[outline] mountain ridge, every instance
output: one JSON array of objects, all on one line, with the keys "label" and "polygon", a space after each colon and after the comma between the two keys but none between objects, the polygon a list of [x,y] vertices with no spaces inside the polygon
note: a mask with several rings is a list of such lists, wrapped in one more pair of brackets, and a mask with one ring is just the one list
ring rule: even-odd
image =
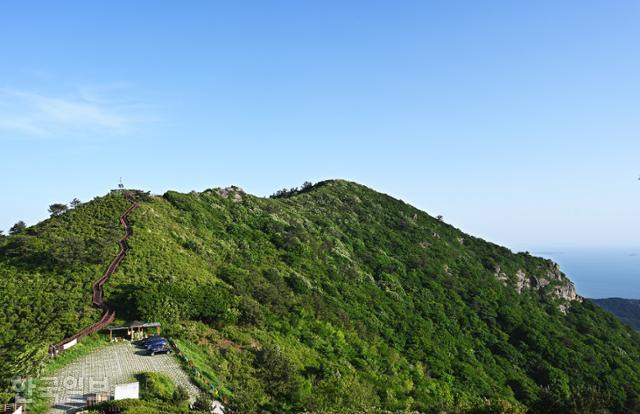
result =
[{"label": "mountain ridge", "polygon": [[612,313],[624,323],[636,330],[640,330],[640,300],[636,299],[628,299],[616,297],[610,297],[612,298],[589,299],[604,309]]},{"label": "mountain ridge", "polygon": [[[458,412],[489,404],[506,404],[514,410],[544,412],[634,411],[640,389],[640,336],[608,314],[577,295],[572,282],[549,260],[518,253],[467,234],[399,200],[352,182],[332,180],[270,198],[255,197],[234,186],[184,194],[170,191],[159,197],[138,193],[140,208],[129,218],[133,231],[126,259],[105,287],[105,300],[124,318],[161,321],[172,335],[198,348],[214,370],[212,381],[233,388],[237,412],[265,411],[360,412],[372,409]],[[0,323],[11,333],[0,333],[0,343],[9,351],[0,357],[1,372],[21,372],[27,360],[38,366],[40,345],[76,328],[91,311],[86,288],[100,267],[114,252],[118,234],[111,223],[126,206],[115,192],[0,241],[1,292],[5,293]],[[32,311],[14,328],[11,313],[29,300]],[[43,279],[54,281],[64,287],[41,296]],[[16,290],[10,281],[34,288],[14,302]],[[32,332],[46,310],[52,322],[39,332]],[[104,246],[89,256],[83,250],[94,245]],[[78,239],[69,238],[70,228],[77,228]],[[58,240],[73,240],[60,247]],[[55,307],[63,299],[67,308]]]}]

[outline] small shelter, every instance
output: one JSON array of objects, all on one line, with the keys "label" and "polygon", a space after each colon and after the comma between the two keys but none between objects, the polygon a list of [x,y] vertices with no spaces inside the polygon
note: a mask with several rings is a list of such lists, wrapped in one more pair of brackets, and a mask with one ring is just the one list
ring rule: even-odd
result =
[{"label": "small shelter", "polygon": [[126,331],[127,339],[132,340],[137,340],[145,338],[149,334],[148,329],[155,329],[155,334],[160,335],[160,328],[161,324],[158,322],[146,322],[134,321],[127,325],[117,326],[113,325],[106,327],[109,332],[109,336],[110,340],[114,340],[114,333],[122,332]]}]

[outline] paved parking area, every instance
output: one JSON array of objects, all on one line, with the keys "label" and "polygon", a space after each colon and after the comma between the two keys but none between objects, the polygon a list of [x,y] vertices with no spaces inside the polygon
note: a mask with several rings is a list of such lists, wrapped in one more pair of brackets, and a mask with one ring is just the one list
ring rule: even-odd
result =
[{"label": "paved parking area", "polygon": [[81,409],[88,394],[99,392],[107,392],[112,394],[116,385],[135,381],[134,375],[144,371],[160,372],[166,374],[178,385],[184,385],[193,401],[198,392],[197,387],[191,383],[187,374],[183,371],[174,355],[162,355],[149,356],[142,350],[129,343],[122,343],[108,346],[81,358],[62,369],[53,376],[47,379],[48,385],[48,394],[52,403],[50,414],[72,413]]}]

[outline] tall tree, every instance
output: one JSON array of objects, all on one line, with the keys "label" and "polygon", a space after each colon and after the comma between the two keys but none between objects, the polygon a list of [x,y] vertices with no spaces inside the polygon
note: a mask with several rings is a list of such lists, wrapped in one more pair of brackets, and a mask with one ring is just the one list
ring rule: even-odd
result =
[{"label": "tall tree", "polygon": [[58,216],[62,214],[68,210],[68,209],[67,205],[60,203],[55,203],[50,205],[48,210],[51,214],[51,217]]},{"label": "tall tree", "polygon": [[9,234],[13,235],[23,233],[26,229],[26,225],[24,221],[19,221],[13,225],[9,230]]},{"label": "tall tree", "polygon": [[74,198],[70,203],[70,207],[73,208],[75,208],[82,204],[80,200],[78,198]]}]

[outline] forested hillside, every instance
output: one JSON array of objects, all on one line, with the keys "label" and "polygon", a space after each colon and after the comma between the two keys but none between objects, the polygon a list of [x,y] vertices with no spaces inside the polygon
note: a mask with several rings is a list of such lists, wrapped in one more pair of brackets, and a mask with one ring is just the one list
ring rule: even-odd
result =
[{"label": "forested hillside", "polygon": [[621,321],[635,329],[640,330],[640,300],[636,299],[612,298],[605,298],[603,299],[589,299],[599,306],[617,316]]},{"label": "forested hillside", "polygon": [[[207,367],[211,381],[229,390],[235,412],[364,412],[371,409],[433,411],[523,412],[527,406],[532,412],[635,412],[640,385],[640,336],[598,307],[576,295],[572,284],[551,261],[512,251],[468,235],[407,204],[357,184],[339,180],[325,182],[296,191],[283,191],[273,198],[258,198],[235,187],[183,194],[169,191],[161,197],[146,197],[130,219],[133,230],[126,258],[106,286],[105,297],[121,319],[158,320]],[[120,195],[112,193],[0,241],[2,380],[8,380],[17,369],[28,370],[45,354],[47,345],[100,316],[90,308],[91,284],[117,249],[118,216],[128,205]]]},{"label": "forested hillside", "polygon": [[94,200],[28,228],[16,225],[10,236],[0,237],[0,379],[5,386],[9,379],[16,375],[36,372],[47,358],[48,345],[56,342],[99,319],[101,312],[91,306],[91,285],[104,271],[106,265],[118,251],[117,241],[121,236],[122,230],[118,222],[118,216],[129,204],[121,195],[114,193]]}]

